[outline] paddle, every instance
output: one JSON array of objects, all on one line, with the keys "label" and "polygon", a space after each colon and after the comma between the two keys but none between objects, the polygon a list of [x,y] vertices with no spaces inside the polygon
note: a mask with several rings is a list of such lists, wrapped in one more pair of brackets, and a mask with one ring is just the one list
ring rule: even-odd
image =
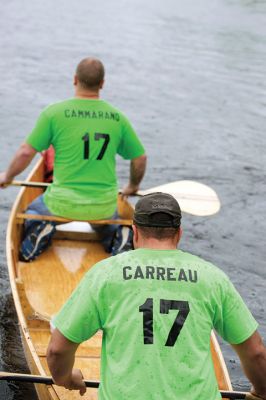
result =
[{"label": "paddle", "polygon": [[[39,383],[43,384],[50,385],[54,384],[53,380],[51,376],[44,376],[38,375],[24,374],[4,372],[0,372],[0,380],[12,381],[16,381],[32,383]],[[222,398],[239,399],[254,400],[258,400],[259,398],[255,396],[248,392],[226,391],[223,390],[219,392],[221,393]],[[86,387],[94,388],[98,388],[101,382],[96,381],[92,381],[84,380]]]},{"label": "paddle", "polygon": [[[17,373],[1,372],[0,370],[0,380],[13,381],[22,382],[35,383],[39,383],[49,385],[55,384],[51,376],[43,376],[39,375],[23,374]],[[84,380],[86,387],[97,388],[99,387],[99,382],[97,381],[92,381]]]},{"label": "paddle", "polygon": [[206,216],[214,214],[218,212],[220,208],[220,202],[218,197],[216,193],[213,189],[206,185],[195,181],[187,180],[182,180],[165,184],[146,190],[142,190],[137,193],[139,195],[143,195],[159,191],[170,194],[177,199],[178,202],[182,211],[193,215],[200,216]]},{"label": "paddle", "polygon": [[253,395],[249,392],[230,391],[221,390],[220,393],[222,397],[222,398],[237,399],[255,400],[258,400],[262,398]]},{"label": "paddle", "polygon": [[[181,181],[176,181],[145,190],[141,190],[135,194],[139,196],[159,191],[168,193],[175,197],[178,201],[182,211],[197,216],[207,216],[212,215],[218,212],[220,208],[220,201],[215,191],[208,186],[198,182],[189,180],[183,180]],[[49,186],[49,183],[35,182],[12,181],[9,185],[18,186],[24,186],[40,188],[45,188]]]},{"label": "paddle", "polygon": [[13,181],[9,183],[8,184],[8,185],[13,186],[18,186],[38,188],[46,188],[51,184],[44,182],[36,182],[28,181],[30,182],[24,181]]}]

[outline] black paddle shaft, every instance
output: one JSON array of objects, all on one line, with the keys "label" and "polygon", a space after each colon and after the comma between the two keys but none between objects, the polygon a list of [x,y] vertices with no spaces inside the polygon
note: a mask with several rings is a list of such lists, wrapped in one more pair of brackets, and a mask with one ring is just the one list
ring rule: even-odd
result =
[{"label": "black paddle shaft", "polygon": [[222,397],[223,398],[236,399],[246,399],[246,394],[247,393],[234,391],[230,392],[224,391],[220,391],[220,393]]},{"label": "black paddle shaft", "polygon": [[[46,376],[35,375],[25,374],[21,374],[3,373],[3,375],[2,376],[0,372],[0,380],[23,382],[43,384],[50,385],[54,384],[52,377]],[[248,394],[244,392],[224,391],[220,391],[222,398],[227,398],[235,400],[240,399],[246,399],[247,395]],[[96,381],[92,381],[84,380],[86,387],[94,388],[98,388],[100,384],[100,382]]]},{"label": "black paddle shaft", "polygon": [[[0,376],[0,380],[13,381],[21,382],[36,383],[50,385],[54,384],[54,380],[50,377],[22,374],[17,374],[11,375],[13,374],[7,374],[9,375]],[[99,386],[99,382],[97,381],[90,381],[84,380],[86,387],[94,388],[98,388]]]}]

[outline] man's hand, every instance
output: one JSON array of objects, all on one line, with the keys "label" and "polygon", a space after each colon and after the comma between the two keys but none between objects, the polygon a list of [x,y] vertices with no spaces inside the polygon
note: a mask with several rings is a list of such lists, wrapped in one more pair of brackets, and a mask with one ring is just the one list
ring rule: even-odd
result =
[{"label": "man's hand", "polygon": [[0,186],[1,188],[5,188],[8,184],[9,183],[13,180],[9,178],[8,179],[6,172],[2,172],[1,174],[0,172]]},{"label": "man's hand", "polygon": [[256,392],[253,386],[252,386],[250,391],[251,395],[252,395],[259,400],[260,399],[266,400],[266,393],[265,396],[263,395],[261,395],[257,393]]},{"label": "man's hand", "polygon": [[252,385],[251,392],[252,395],[264,400],[266,400],[266,348],[263,343],[261,335],[256,330],[248,339],[241,343],[237,344],[232,344],[232,346],[237,353],[239,357],[244,371],[247,377],[250,381]]},{"label": "man's hand", "polygon": [[130,184],[128,185],[122,189],[121,196],[122,194],[122,198],[126,197],[130,195],[134,195],[139,189],[139,185],[134,185]]},{"label": "man's hand", "polygon": [[52,333],[50,341],[48,346],[47,353],[47,363],[54,381],[56,385],[65,387],[66,389],[73,390],[79,390],[80,394],[84,395],[86,391],[86,386],[83,380],[83,376],[80,370],[73,368],[75,359],[75,354],[79,344],[71,341],[66,338],[56,327]]},{"label": "man's hand", "polygon": [[86,392],[86,387],[85,383],[83,379],[84,378],[81,371],[78,369],[74,369],[73,368],[72,373],[70,380],[67,383],[63,385],[66,389],[71,390],[79,390],[80,395],[83,396]]},{"label": "man's hand", "polygon": [[19,148],[5,172],[0,173],[0,187],[3,188],[9,183],[13,180],[13,178],[22,172],[26,169],[37,152],[33,147],[26,143],[23,143]]},{"label": "man's hand", "polygon": [[130,176],[129,183],[122,191],[122,198],[131,195],[135,194],[139,189],[140,184],[144,175],[146,167],[147,156],[145,154],[143,155],[138,157],[131,160],[130,165]]}]

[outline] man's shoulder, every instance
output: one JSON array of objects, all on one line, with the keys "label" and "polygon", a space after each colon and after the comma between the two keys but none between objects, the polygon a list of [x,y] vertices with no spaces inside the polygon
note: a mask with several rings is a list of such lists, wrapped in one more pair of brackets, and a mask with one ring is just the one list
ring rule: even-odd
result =
[{"label": "man's shoulder", "polygon": [[180,251],[179,253],[184,263],[188,263],[189,265],[193,265],[195,266],[203,272],[204,272],[208,275],[209,273],[220,276],[220,278],[224,278],[227,279],[227,276],[222,269],[215,264],[213,262],[201,257],[202,256],[195,255],[189,252]]},{"label": "man's shoulder", "polygon": [[137,258],[138,258],[137,253],[135,250],[128,250],[130,251],[125,251],[114,256],[109,257],[100,261],[96,264],[95,263],[95,267],[100,268],[108,268],[111,266],[120,265],[124,263],[126,261],[135,257],[135,253]]},{"label": "man's shoulder", "polygon": [[54,102],[49,104],[44,107],[41,113],[42,114],[47,116],[48,117],[54,116],[53,115],[57,112],[63,109],[64,109],[69,103],[70,105],[73,99],[69,98],[71,99],[67,99]]},{"label": "man's shoulder", "polygon": [[119,114],[120,118],[121,119],[125,121],[129,120],[125,112],[118,107],[119,106],[114,105],[108,101],[101,99],[102,105],[103,105],[107,108],[112,112],[118,114]]},{"label": "man's shoulder", "polygon": [[[83,100],[79,101],[80,99],[74,97],[63,100],[51,103],[43,109],[43,113],[47,115],[47,116],[51,116],[61,111],[67,112],[67,114],[72,111],[75,116],[78,109],[81,112],[85,110],[88,112],[99,112],[101,116],[104,113],[108,114],[110,119],[113,119],[109,116],[114,115],[116,120],[122,121],[126,121],[127,119],[126,115],[117,107],[107,101],[103,99],[94,100],[92,104]],[[94,111],[90,111],[91,108]]]},{"label": "man's shoulder", "polygon": [[128,260],[132,260],[135,254],[135,250],[130,250],[117,255],[108,257],[98,262],[88,271],[87,275],[102,275],[106,277],[110,277],[111,275],[116,273],[118,268],[122,265],[124,265]]}]

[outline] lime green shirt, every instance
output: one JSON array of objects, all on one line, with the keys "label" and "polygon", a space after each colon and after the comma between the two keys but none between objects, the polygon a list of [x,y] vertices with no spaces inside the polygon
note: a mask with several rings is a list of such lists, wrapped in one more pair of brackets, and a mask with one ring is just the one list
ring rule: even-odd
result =
[{"label": "lime green shirt", "polygon": [[127,118],[118,110],[105,101],[74,98],[48,106],[41,114],[34,129],[26,140],[35,150],[40,151],[47,149],[52,144],[55,150],[54,181],[46,191],[44,197],[45,203],[52,213],[65,217],[81,219],[100,219],[112,216],[116,208],[117,194],[118,190],[116,172],[116,153],[126,159],[131,159],[144,155],[144,148]]},{"label": "lime green shirt", "polygon": [[257,324],[238,293],[226,275],[212,264],[181,250],[160,250],[138,249],[107,259],[96,264],[86,275],[63,308],[55,318],[54,323],[64,336],[75,343],[81,343],[89,338],[100,329],[104,330],[101,359],[101,383],[99,391],[99,400],[193,400],[220,399],[210,351],[210,335],[213,328],[227,341],[233,344],[241,343],[252,335],[257,328]]}]

